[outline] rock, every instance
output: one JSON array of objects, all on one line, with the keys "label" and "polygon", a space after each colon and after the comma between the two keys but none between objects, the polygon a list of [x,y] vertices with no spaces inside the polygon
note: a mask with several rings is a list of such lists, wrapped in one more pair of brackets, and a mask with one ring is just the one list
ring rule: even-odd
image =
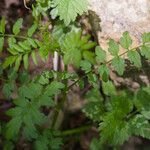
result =
[{"label": "rock", "polygon": [[[141,37],[142,33],[146,32],[150,32],[150,0],[89,0],[89,9],[93,11],[98,15],[101,20],[100,24],[101,30],[102,31],[97,31],[98,40],[100,45],[105,49],[107,49],[107,43],[110,38],[114,39],[118,41],[124,31],[129,31],[133,39],[133,43],[132,47],[136,47],[141,41]],[[122,50],[120,53],[124,52]]]}]

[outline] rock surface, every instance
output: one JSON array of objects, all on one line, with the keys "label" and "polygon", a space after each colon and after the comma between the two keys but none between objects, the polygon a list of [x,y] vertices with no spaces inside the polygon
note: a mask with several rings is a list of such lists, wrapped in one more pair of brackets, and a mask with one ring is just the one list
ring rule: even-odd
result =
[{"label": "rock surface", "polygon": [[150,32],[150,0],[89,0],[89,9],[93,11],[98,15],[101,20],[100,24],[101,30],[102,31],[97,31],[98,39],[99,43],[103,48],[107,49],[107,40],[110,38],[114,39],[118,41],[124,31],[129,31],[132,36],[134,40],[133,47],[137,46],[140,42],[141,38],[141,34],[145,32]]}]

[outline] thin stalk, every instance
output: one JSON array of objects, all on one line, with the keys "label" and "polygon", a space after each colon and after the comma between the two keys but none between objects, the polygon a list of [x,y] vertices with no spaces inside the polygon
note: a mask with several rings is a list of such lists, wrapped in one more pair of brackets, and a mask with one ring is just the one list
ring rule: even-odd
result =
[{"label": "thin stalk", "polygon": [[80,127],[68,130],[64,131],[62,131],[60,136],[67,136],[75,134],[79,134],[88,130],[93,126],[91,125],[87,125]]},{"label": "thin stalk", "polygon": [[[55,128],[57,125],[57,121],[59,116],[59,112],[60,113],[62,108],[63,108],[65,101],[66,103],[67,97],[67,85],[68,83],[67,78],[64,82],[65,87],[64,90],[63,97],[61,101],[57,106],[55,110],[53,119],[52,124],[52,128]],[[65,66],[64,71],[67,71],[67,66]]]}]

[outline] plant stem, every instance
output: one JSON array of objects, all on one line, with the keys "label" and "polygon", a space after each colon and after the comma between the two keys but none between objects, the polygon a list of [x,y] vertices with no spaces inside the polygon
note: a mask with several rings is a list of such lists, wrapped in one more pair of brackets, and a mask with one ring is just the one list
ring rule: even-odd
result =
[{"label": "plant stem", "polygon": [[[54,113],[54,115],[52,123],[52,128],[58,127],[57,126],[57,122],[59,115],[60,112],[61,114],[61,109],[63,108],[64,104],[67,99],[67,83],[68,85],[67,78],[64,82],[65,86],[64,93],[63,92],[63,97],[59,104],[58,104]],[[65,66],[64,71],[67,71],[67,66]]]},{"label": "plant stem", "polygon": [[75,134],[79,134],[90,129],[92,126],[93,125],[87,125],[80,127],[68,130],[64,131],[62,131],[61,136],[67,136]]}]

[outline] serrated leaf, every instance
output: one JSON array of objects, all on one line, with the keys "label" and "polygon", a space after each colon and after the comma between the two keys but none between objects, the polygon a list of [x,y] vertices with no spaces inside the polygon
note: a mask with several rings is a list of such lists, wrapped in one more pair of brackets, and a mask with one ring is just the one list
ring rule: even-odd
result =
[{"label": "serrated leaf", "polygon": [[143,43],[145,43],[150,42],[150,33],[145,33],[142,35],[142,39]]},{"label": "serrated leaf", "polygon": [[102,85],[104,93],[109,96],[114,95],[116,94],[116,90],[115,87],[111,81],[106,81],[108,82],[103,82]]},{"label": "serrated leaf", "polygon": [[13,139],[17,136],[20,129],[21,128],[22,120],[20,116],[16,117],[14,117],[7,125],[6,138],[9,139]]},{"label": "serrated leaf", "polygon": [[150,60],[150,47],[145,45],[142,45],[141,49],[140,50],[141,55],[144,56],[146,56],[144,57]]},{"label": "serrated leaf", "polygon": [[119,117],[124,117],[130,113],[133,109],[133,104],[131,100],[125,95],[116,95],[118,96],[113,96],[110,103],[111,103],[112,109],[113,110],[115,110],[119,112]]},{"label": "serrated leaf", "polygon": [[101,65],[98,70],[99,73],[101,77],[104,82],[107,82],[109,78],[109,70],[107,66],[105,65]]},{"label": "serrated leaf", "polygon": [[85,114],[85,115],[94,121],[100,121],[104,113],[104,107],[102,103],[103,102],[98,101],[96,102],[90,102],[84,106],[83,110],[82,110]]},{"label": "serrated leaf", "polygon": [[42,86],[40,84],[36,83],[31,83],[27,86],[24,86],[20,87],[18,93],[19,91],[19,96],[23,98],[27,98],[32,99],[39,96],[41,94],[42,90]]},{"label": "serrated leaf", "polygon": [[2,37],[0,37],[0,52],[2,52],[4,44],[4,38]]},{"label": "serrated leaf", "polygon": [[99,46],[97,46],[95,50],[96,56],[96,60],[101,63],[105,62],[106,58],[106,52]]},{"label": "serrated leaf", "polygon": [[28,54],[25,54],[23,57],[24,68],[27,70],[29,66],[29,59],[28,61],[29,57]]},{"label": "serrated leaf", "polygon": [[5,32],[5,26],[6,22],[4,17],[3,16],[0,22],[0,33],[4,34]]},{"label": "serrated leaf", "polygon": [[4,95],[8,98],[9,98],[13,91],[15,87],[14,84],[14,82],[12,82],[4,84],[2,91]]},{"label": "serrated leaf", "polygon": [[20,30],[22,26],[23,20],[22,18],[19,18],[15,23],[13,26],[13,30],[12,28],[14,34],[16,35],[20,33]]},{"label": "serrated leaf", "polygon": [[31,56],[33,61],[35,65],[39,65],[38,64],[35,51],[32,51]]},{"label": "serrated leaf", "polygon": [[129,48],[132,44],[132,40],[129,34],[130,33],[126,31],[125,33],[124,31],[122,38],[121,36],[120,42],[121,46],[126,49],[130,49]]},{"label": "serrated leaf", "polygon": [[42,106],[51,107],[55,106],[55,104],[53,100],[51,100],[53,99],[46,95],[41,95],[39,98],[39,106]]},{"label": "serrated leaf", "polygon": [[78,14],[81,15],[85,12],[87,11],[87,1],[85,0],[55,0],[54,3],[55,8],[54,7],[53,11],[55,10],[55,12],[58,12],[58,16],[60,17],[60,20],[64,20],[64,23],[67,25],[69,25],[71,21],[75,21],[76,18]]},{"label": "serrated leaf", "polygon": [[36,25],[38,24],[34,24],[29,28],[27,33],[29,37],[32,37],[36,30],[38,26]]},{"label": "serrated leaf", "polygon": [[119,52],[119,44],[112,39],[110,39],[108,45],[109,43],[109,47],[108,50],[113,56],[117,56]]},{"label": "serrated leaf", "polygon": [[93,74],[92,73],[88,74],[88,80],[91,85],[95,88],[98,88],[99,84],[98,86],[98,79],[96,75],[97,74]]},{"label": "serrated leaf", "polygon": [[119,57],[115,57],[114,59],[113,57],[112,64],[113,66],[119,75],[123,75],[125,68],[125,63],[124,59],[123,59]]},{"label": "serrated leaf", "polygon": [[144,138],[150,139],[150,125],[148,121],[149,120],[146,120],[143,116],[139,114],[140,115],[136,115],[130,122],[130,132],[135,135],[140,136],[142,136]]},{"label": "serrated leaf", "polygon": [[82,56],[82,52],[85,45],[88,45],[88,41],[89,42],[87,39],[86,43],[84,40],[84,45],[81,37],[81,31],[74,32],[73,30],[73,32],[69,32],[62,40],[60,44],[64,54],[64,63],[67,64],[72,64],[76,66],[77,67],[81,66],[80,65],[81,60]]},{"label": "serrated leaf", "polygon": [[82,60],[80,65],[83,71],[84,69],[85,73],[87,73],[91,71],[91,68],[92,66],[90,62],[86,60],[83,61]]},{"label": "serrated leaf", "polygon": [[90,42],[86,44],[85,43],[82,47],[82,50],[88,50],[94,47],[95,45],[96,47],[96,43],[94,42]]},{"label": "serrated leaf", "polygon": [[96,60],[95,62],[95,54],[92,52],[88,51],[84,51],[83,53],[83,57],[84,59],[89,61],[91,64],[95,64]]},{"label": "serrated leaf", "polygon": [[130,134],[128,130],[128,124],[121,118],[117,118],[117,112],[114,111],[114,112],[107,113],[103,118],[103,122],[101,124],[100,122],[100,127],[99,127],[101,135],[101,142],[104,143],[107,141],[108,142],[112,145],[122,145],[130,136]]},{"label": "serrated leaf", "polygon": [[46,87],[44,94],[48,96],[52,96],[56,94],[59,94],[61,89],[65,88],[64,87],[64,84],[60,83],[62,82],[52,81],[54,82],[50,82],[52,83]]},{"label": "serrated leaf", "polygon": [[141,58],[139,53],[138,52],[134,50],[135,51],[130,51],[127,53],[128,57],[132,64],[133,63],[136,67],[140,68],[142,66],[141,62]]},{"label": "serrated leaf", "polygon": [[74,66],[79,67],[80,66],[81,58],[81,52],[78,50],[68,50],[67,53],[64,54],[64,62],[66,65],[69,64],[74,64]]}]

